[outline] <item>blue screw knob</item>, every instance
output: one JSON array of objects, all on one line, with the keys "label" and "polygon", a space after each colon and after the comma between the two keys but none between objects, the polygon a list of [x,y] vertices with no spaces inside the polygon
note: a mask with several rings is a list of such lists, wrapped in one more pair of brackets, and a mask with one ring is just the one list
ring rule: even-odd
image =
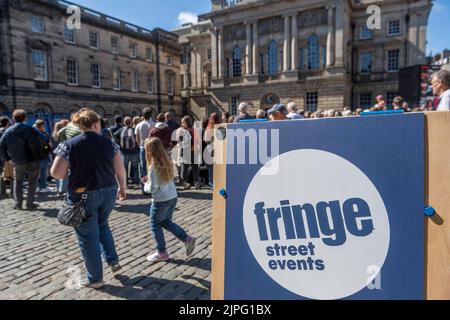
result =
[{"label": "blue screw knob", "polygon": [[227,199],[228,196],[226,191],[225,189],[221,189],[219,192],[220,195],[225,199]]},{"label": "blue screw knob", "polygon": [[429,217],[433,217],[436,213],[436,210],[432,207],[431,206],[427,206],[426,208],[425,206],[424,212],[425,216]]}]

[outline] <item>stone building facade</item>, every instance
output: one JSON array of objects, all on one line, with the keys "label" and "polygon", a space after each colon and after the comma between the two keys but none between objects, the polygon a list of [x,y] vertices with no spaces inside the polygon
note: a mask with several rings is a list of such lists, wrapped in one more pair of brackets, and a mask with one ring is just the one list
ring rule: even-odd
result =
[{"label": "stone building facade", "polygon": [[[212,0],[212,12],[200,16],[200,25],[185,26],[173,32],[179,34],[183,52],[191,52],[191,60],[183,59],[182,74],[190,73],[190,79],[201,79],[184,88],[183,94],[194,111],[199,109],[202,116],[212,110],[221,110],[236,114],[239,102],[250,102],[254,110],[259,108],[266,109],[278,102],[295,101],[301,109],[312,111],[319,109],[341,109],[347,106],[367,108],[373,106],[377,95],[383,94],[389,103],[399,92],[399,70],[404,67],[426,63],[426,42],[428,18],[432,7],[432,0],[231,0]],[[367,21],[373,14],[367,11],[370,5],[377,5],[380,10],[380,28],[367,28]],[[211,69],[211,81],[204,78]],[[206,46],[209,38],[210,46]]]},{"label": "stone building facade", "polygon": [[180,52],[177,35],[160,29],[148,30],[134,25],[79,6],[81,13],[81,29],[72,30],[66,26],[69,15],[66,8],[73,4],[65,1],[49,0],[0,0],[0,112],[10,112],[16,108],[23,108],[36,115],[49,114],[67,114],[83,107],[90,107],[106,118],[111,118],[115,115],[139,115],[145,107],[151,107],[155,112],[173,110],[178,117],[183,114],[180,92]]}]

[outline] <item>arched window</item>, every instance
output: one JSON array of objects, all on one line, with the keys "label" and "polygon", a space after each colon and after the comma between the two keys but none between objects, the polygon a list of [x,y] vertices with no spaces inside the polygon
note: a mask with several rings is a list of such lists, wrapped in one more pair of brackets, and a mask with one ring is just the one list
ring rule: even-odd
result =
[{"label": "arched window", "polygon": [[233,59],[232,64],[233,62],[233,77],[241,77],[241,49],[237,45],[233,50]]},{"label": "arched window", "polygon": [[320,55],[319,42],[319,38],[317,35],[313,35],[309,37],[308,42],[308,69],[311,70],[316,70],[320,68]]},{"label": "arched window", "polygon": [[121,108],[115,108],[113,114],[114,118],[115,116],[119,116],[123,118],[125,115],[125,113],[123,109]]},{"label": "arched window", "polygon": [[95,106],[92,106],[91,109],[95,112],[101,117],[104,118],[105,114],[105,111],[103,107],[99,105]]},{"label": "arched window", "polygon": [[272,40],[269,45],[268,50],[268,74],[271,75],[278,73],[278,61],[277,52],[278,54],[277,42],[274,40]]},{"label": "arched window", "polygon": [[132,118],[137,117],[141,115],[141,113],[139,109],[134,109],[133,111],[132,109],[131,116],[134,117]]},{"label": "arched window", "polygon": [[38,103],[34,108],[34,115],[36,119],[46,119],[49,115],[53,113],[53,108],[49,105],[45,103]]},{"label": "arched window", "polygon": [[4,104],[0,103],[0,114],[2,113],[6,113],[8,110],[6,106]]}]

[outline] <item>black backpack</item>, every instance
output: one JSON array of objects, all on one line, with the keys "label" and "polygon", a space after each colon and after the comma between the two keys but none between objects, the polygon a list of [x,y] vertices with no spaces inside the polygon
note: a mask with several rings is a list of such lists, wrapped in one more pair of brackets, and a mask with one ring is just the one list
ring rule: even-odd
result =
[{"label": "black backpack", "polygon": [[43,160],[47,159],[51,152],[51,147],[49,143],[47,138],[42,134],[41,134],[36,130],[33,129],[31,134],[29,138],[29,144],[28,144],[31,157],[35,160]]},{"label": "black backpack", "polygon": [[28,149],[28,153],[31,161],[38,161],[47,159],[51,152],[51,147],[48,141],[44,135],[40,133],[35,129],[31,127],[30,133],[28,139],[24,139],[21,135],[18,135],[24,142]]}]

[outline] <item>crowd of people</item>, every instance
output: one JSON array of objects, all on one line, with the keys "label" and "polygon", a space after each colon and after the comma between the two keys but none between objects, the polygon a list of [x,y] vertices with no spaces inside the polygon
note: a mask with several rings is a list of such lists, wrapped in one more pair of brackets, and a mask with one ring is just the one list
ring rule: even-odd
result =
[{"label": "crowd of people", "polygon": [[286,105],[281,104],[277,104],[269,110],[258,109],[255,116],[249,115],[250,103],[241,103],[238,108],[239,115],[233,116],[226,112],[222,114],[222,123],[235,123],[248,120],[266,120],[270,121],[277,120],[294,120],[303,119],[326,118],[343,117],[358,116],[365,112],[378,112],[391,110],[407,112],[444,111],[450,111],[450,71],[442,70],[434,74],[432,78],[432,84],[434,99],[429,99],[425,105],[411,107],[401,96],[395,97],[390,105],[386,101],[383,95],[376,96],[376,104],[370,108],[355,108],[345,107],[341,110],[332,110],[334,109],[312,111],[298,110],[297,106],[295,102],[291,102]]},{"label": "crowd of people", "polygon": [[[180,126],[173,119],[173,114],[159,114],[153,123],[150,109],[145,109],[142,118],[137,119],[116,117],[114,126],[109,129],[106,122],[90,109],[86,108],[72,114],[70,121],[62,120],[55,124],[52,134],[45,133],[45,123],[38,119],[33,126],[26,125],[27,115],[26,111],[18,109],[13,112],[13,123],[6,117],[0,118],[0,150],[3,197],[7,196],[6,187],[10,186],[10,195],[15,201],[14,209],[34,211],[40,207],[36,202],[36,192],[44,193],[53,192],[48,186],[49,175],[56,179],[54,191],[65,195],[65,200],[69,205],[79,203],[83,198],[88,220],[75,228],[75,230],[87,271],[87,277],[80,286],[96,289],[103,287],[102,254],[112,273],[120,272],[121,268],[115,247],[113,235],[108,224],[109,217],[117,201],[121,202],[125,201],[128,189],[142,189],[143,193],[151,195],[149,215],[151,228],[156,244],[156,250],[146,258],[149,262],[167,261],[170,257],[166,248],[163,229],[172,233],[185,244],[187,257],[191,256],[195,248],[196,239],[188,234],[183,228],[172,221],[178,197],[175,179],[177,168],[180,173],[179,183],[186,190],[194,184],[197,188],[201,188],[198,175],[198,165],[187,163],[174,163],[170,156],[178,144],[188,144],[189,148],[195,143],[192,118],[184,117]],[[23,205],[25,192],[27,196],[25,208]]]},{"label": "crowd of people", "polygon": [[[63,195],[68,203],[76,203],[87,194],[86,208],[88,220],[75,228],[88,275],[82,286],[96,289],[103,287],[102,253],[113,274],[121,270],[113,236],[108,224],[108,219],[117,201],[124,202],[129,189],[140,189],[143,194],[150,194],[150,226],[157,245],[155,252],[146,257],[149,262],[167,261],[170,257],[165,244],[163,229],[172,233],[185,244],[187,257],[193,253],[196,240],[172,220],[178,197],[176,183],[184,190],[192,188],[213,187],[213,163],[202,158],[206,154],[214,157],[214,127],[222,123],[235,123],[249,121],[261,121],[298,120],[311,118],[356,116],[365,111],[402,110],[406,112],[431,110],[450,111],[450,72],[442,71],[435,74],[432,81],[433,91],[437,98],[435,107],[430,105],[418,110],[411,110],[402,97],[396,97],[391,107],[386,105],[383,96],[378,96],[376,105],[369,110],[345,108],[341,111],[331,110],[313,112],[299,111],[294,101],[287,105],[277,104],[268,110],[258,110],[255,117],[249,113],[249,105],[243,102],[239,105],[237,117],[225,112],[221,114],[213,113],[199,126],[190,116],[184,116],[179,124],[172,113],[158,114],[154,122],[151,109],[144,109],[142,117],[124,117],[116,116],[112,128],[91,109],[85,108],[71,115],[70,120],[62,120],[54,124],[53,132],[46,132],[44,120],[37,120],[33,126],[27,125],[27,111],[15,109],[12,121],[6,117],[0,117],[0,197],[14,197],[16,210],[35,210],[39,207],[36,201],[36,193],[46,194],[52,192]],[[49,188],[50,179],[55,179],[55,190]],[[23,207],[25,190],[27,195],[25,207]],[[201,167],[207,168],[201,174]]]}]

